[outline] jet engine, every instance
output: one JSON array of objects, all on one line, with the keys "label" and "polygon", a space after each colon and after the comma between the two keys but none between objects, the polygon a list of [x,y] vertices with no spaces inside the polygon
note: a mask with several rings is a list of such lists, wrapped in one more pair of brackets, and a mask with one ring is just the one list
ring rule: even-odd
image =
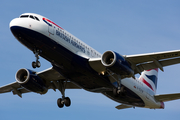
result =
[{"label": "jet engine", "polygon": [[120,75],[124,76],[129,77],[133,76],[134,72],[131,68],[131,67],[128,62],[127,62],[123,56],[113,51],[106,51],[102,56],[102,57],[101,61],[104,66],[108,69],[117,74]]},{"label": "jet engine", "polygon": [[16,81],[23,87],[28,90],[36,93],[45,94],[48,90],[45,85],[43,81],[36,73],[36,72],[26,69],[21,69],[19,70],[18,70],[15,77],[16,77]]}]

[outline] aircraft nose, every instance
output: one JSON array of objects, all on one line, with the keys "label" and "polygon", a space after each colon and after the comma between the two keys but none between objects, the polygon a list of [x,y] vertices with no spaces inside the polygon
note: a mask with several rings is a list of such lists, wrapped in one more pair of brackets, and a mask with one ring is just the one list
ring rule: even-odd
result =
[{"label": "aircraft nose", "polygon": [[10,28],[14,26],[19,26],[18,22],[18,18],[16,18],[12,20],[11,21],[9,25]]},{"label": "aircraft nose", "polygon": [[20,25],[18,19],[16,18],[12,20],[11,21],[9,25],[11,31],[15,36],[15,34],[17,31],[16,27],[17,29],[17,25],[18,27]]},{"label": "aircraft nose", "polygon": [[9,25],[11,31],[14,35],[19,32],[22,32],[24,30],[21,28],[26,28],[27,27],[27,23],[25,19],[17,18],[16,18],[12,20],[11,21]]},{"label": "aircraft nose", "polygon": [[23,27],[24,29],[25,27],[24,23],[25,24],[26,24],[26,20],[25,22],[24,20],[19,18],[16,18],[12,20],[9,25],[11,31],[14,36],[19,40],[23,39],[22,38],[22,35],[24,31]]}]

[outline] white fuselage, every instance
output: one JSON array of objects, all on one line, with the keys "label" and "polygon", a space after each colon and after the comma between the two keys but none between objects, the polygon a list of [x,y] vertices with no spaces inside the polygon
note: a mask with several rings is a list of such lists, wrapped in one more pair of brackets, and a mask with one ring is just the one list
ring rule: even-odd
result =
[{"label": "white fuselage", "polygon": [[[40,15],[34,14],[31,13],[31,15],[36,16],[36,17],[41,20],[39,21],[35,19],[23,18],[16,18],[11,21],[10,26],[10,27],[14,26],[18,26],[33,30],[34,31],[38,32],[50,38],[54,41],[67,49],[73,53],[87,59],[92,58],[101,58],[101,54],[97,51],[88,45],[83,42],[79,39],[73,35],[56,24],[48,19]],[[156,101],[155,102],[154,96],[154,92],[140,80],[136,78],[137,79],[131,78],[126,78],[122,80],[122,85],[123,85],[135,93],[144,101],[146,109],[147,108],[154,108],[152,109],[158,108],[162,108],[164,107],[162,102]],[[30,14],[28,13],[26,13],[25,15]]]},{"label": "white fuselage", "polygon": [[126,78],[122,80],[122,84],[137,94],[145,103],[145,107],[148,108],[160,108],[164,107],[161,105],[164,103],[156,101],[154,98],[154,94],[152,90],[148,87],[141,81],[137,78],[136,79],[132,78]]}]

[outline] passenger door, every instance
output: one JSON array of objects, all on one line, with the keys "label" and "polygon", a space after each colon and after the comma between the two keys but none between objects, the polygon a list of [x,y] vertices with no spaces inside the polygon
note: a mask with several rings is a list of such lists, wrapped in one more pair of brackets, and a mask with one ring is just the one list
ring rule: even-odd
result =
[{"label": "passenger door", "polygon": [[54,35],[54,31],[55,27],[54,29],[55,26],[52,24],[51,23],[48,27],[48,32],[53,35]]}]

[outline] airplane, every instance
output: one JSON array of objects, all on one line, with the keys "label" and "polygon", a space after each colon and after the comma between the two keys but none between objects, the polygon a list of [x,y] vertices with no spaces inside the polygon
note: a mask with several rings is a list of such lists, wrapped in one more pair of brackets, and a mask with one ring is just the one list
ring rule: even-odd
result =
[{"label": "airplane", "polygon": [[[65,89],[83,89],[90,92],[100,93],[121,104],[115,107],[118,109],[133,108],[137,107],[155,109],[164,109],[164,102],[180,99],[180,93],[158,95],[156,94],[158,74],[158,70],[164,71],[164,67],[180,63],[180,50],[169,51],[152,53],[131,55],[122,55],[114,51],[108,50],[102,54],[97,51],[49,19],[38,14],[30,13],[25,13],[20,15],[20,17],[13,19],[10,23],[10,29],[15,38],[22,44],[34,53],[36,59],[32,63],[32,68],[39,68],[41,65],[39,58],[41,56],[52,64],[52,67],[40,72],[24,68],[18,70],[15,76],[16,81],[0,87],[0,93],[6,93],[11,92],[15,95],[22,97],[22,94],[31,92],[41,94],[46,94],[49,89],[59,90],[63,96],[56,101],[59,108],[68,107],[71,105],[71,99],[65,95]],[[136,74],[140,74],[139,78],[134,77]]]}]

